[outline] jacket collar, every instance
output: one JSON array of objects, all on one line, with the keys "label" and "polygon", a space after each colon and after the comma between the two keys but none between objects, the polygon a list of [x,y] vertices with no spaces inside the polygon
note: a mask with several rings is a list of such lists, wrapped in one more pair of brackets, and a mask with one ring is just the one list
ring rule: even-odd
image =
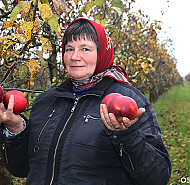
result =
[{"label": "jacket collar", "polygon": [[[66,97],[70,98],[75,99],[75,96],[73,94],[73,85],[70,78],[68,79],[62,83],[62,84],[55,88],[55,96],[58,97]],[[115,81],[114,79],[109,77],[106,77],[104,78],[94,87],[92,89],[88,94],[90,95],[92,94],[100,96],[102,96],[107,89],[111,84],[112,83]]]}]

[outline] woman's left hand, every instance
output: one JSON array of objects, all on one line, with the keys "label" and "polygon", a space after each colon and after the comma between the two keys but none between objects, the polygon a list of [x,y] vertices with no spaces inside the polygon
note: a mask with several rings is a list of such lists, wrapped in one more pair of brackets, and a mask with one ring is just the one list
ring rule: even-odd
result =
[{"label": "woman's left hand", "polygon": [[134,120],[130,120],[126,117],[124,117],[122,118],[122,122],[118,122],[114,114],[112,113],[108,113],[108,112],[107,108],[105,104],[101,104],[100,107],[100,112],[101,118],[106,127],[110,130],[114,131],[118,131],[125,130],[137,121],[145,111],[145,109],[144,108],[140,108],[137,110],[137,114],[135,119]]}]

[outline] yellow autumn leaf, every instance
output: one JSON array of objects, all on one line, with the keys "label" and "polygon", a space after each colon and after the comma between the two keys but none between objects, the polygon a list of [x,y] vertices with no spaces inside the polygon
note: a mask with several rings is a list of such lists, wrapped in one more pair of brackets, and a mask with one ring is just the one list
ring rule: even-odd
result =
[{"label": "yellow autumn leaf", "polygon": [[31,77],[34,78],[39,72],[41,68],[37,61],[34,59],[30,59],[30,60],[26,62],[26,64],[28,67],[31,74]]},{"label": "yellow autumn leaf", "polygon": [[148,69],[148,64],[144,62],[142,62],[141,64],[141,68],[142,67],[144,72],[147,74],[149,72]]},{"label": "yellow autumn leaf", "polygon": [[31,31],[33,27],[33,22],[20,21],[20,24],[19,25],[22,31],[26,38],[26,41],[29,41],[31,39],[31,35],[32,31]]},{"label": "yellow autumn leaf", "polygon": [[25,4],[25,7],[21,9],[20,13],[23,14],[24,14],[28,13],[30,9],[31,3],[27,4]]},{"label": "yellow autumn leaf", "polygon": [[12,26],[15,25],[15,24],[10,21],[6,21],[5,23],[4,21],[1,29],[2,32],[4,29],[8,29],[7,28]]},{"label": "yellow autumn leaf", "polygon": [[154,60],[151,58],[147,58],[148,61],[150,61],[150,63],[153,63]]},{"label": "yellow autumn leaf", "polygon": [[52,80],[52,82],[55,82],[56,81],[56,77],[53,77]]},{"label": "yellow autumn leaf", "polygon": [[13,55],[17,58],[18,58],[22,55],[19,55],[19,51],[15,50],[14,50],[12,51],[11,51]]},{"label": "yellow autumn leaf", "polygon": [[42,21],[39,19],[35,19],[33,26],[32,33],[37,31],[40,27],[43,22],[44,21]]},{"label": "yellow autumn leaf", "polygon": [[145,77],[143,73],[141,72],[140,74],[141,80],[142,82],[145,78]]},{"label": "yellow autumn leaf", "polygon": [[61,0],[53,0],[54,7],[56,12],[58,15],[62,14],[66,7],[65,1]]},{"label": "yellow autumn leaf", "polygon": [[25,44],[26,42],[26,38],[24,34],[13,34],[15,33],[11,34],[17,39],[18,39],[18,40],[21,44]]},{"label": "yellow autumn leaf", "polygon": [[43,20],[46,22],[50,19],[53,15],[51,8],[46,4],[41,4],[39,1],[38,5],[39,11],[40,9],[40,14]]},{"label": "yellow autumn leaf", "polygon": [[43,55],[39,50],[35,50],[35,51],[40,58],[41,61],[45,59],[43,59]]},{"label": "yellow autumn leaf", "polygon": [[61,29],[59,24],[57,24],[57,28],[56,28],[55,32],[59,40],[61,37]]},{"label": "yellow autumn leaf", "polygon": [[42,2],[40,3],[47,4],[49,7],[50,5],[48,1],[49,0],[39,0]]},{"label": "yellow autumn leaf", "polygon": [[53,55],[52,54],[52,49],[53,51],[52,46],[52,45],[50,41],[48,40],[50,39],[45,38],[41,35],[38,35],[38,39],[39,37],[42,43],[42,49],[43,53],[47,53],[49,49],[49,56]]},{"label": "yellow autumn leaf", "polygon": [[[26,13],[21,14],[21,18],[22,18],[28,22],[28,21],[32,21],[33,17],[33,13],[35,12],[31,11],[30,12],[28,16],[28,12]],[[27,19],[26,20],[26,18],[27,18]]]},{"label": "yellow autumn leaf", "polygon": [[35,51],[40,58],[41,64],[41,66],[47,67],[47,61],[45,61],[43,57],[43,53],[38,50],[35,50]]},{"label": "yellow autumn leaf", "polygon": [[137,79],[132,79],[132,82],[135,83],[137,82]]},{"label": "yellow autumn leaf", "polygon": [[133,78],[137,76],[139,72],[140,71],[136,71],[134,75],[132,75]]},{"label": "yellow autumn leaf", "polygon": [[7,52],[8,48],[12,45],[16,43],[11,40],[5,40],[3,43],[2,51],[3,49],[2,54],[6,52]]},{"label": "yellow autumn leaf", "polygon": [[104,27],[108,26],[107,25],[107,23],[106,19],[105,19],[101,21],[101,25]]},{"label": "yellow autumn leaf", "polygon": [[0,37],[0,47],[3,47],[3,43],[7,40],[7,37]]},{"label": "yellow autumn leaf", "polygon": [[27,47],[29,50],[31,45],[32,45],[32,41]]},{"label": "yellow autumn leaf", "polygon": [[141,58],[137,60],[137,64],[142,64],[140,63],[144,60]]},{"label": "yellow autumn leaf", "polygon": [[155,72],[155,68],[153,66],[151,69],[152,72]]},{"label": "yellow autumn leaf", "polygon": [[4,57],[5,60],[8,60],[13,59],[14,61],[14,56],[10,50],[7,50],[6,55]]}]

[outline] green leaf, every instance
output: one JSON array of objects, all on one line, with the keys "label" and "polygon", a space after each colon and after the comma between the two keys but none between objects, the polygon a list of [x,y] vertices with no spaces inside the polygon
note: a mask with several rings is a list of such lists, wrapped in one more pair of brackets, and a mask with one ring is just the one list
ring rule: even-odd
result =
[{"label": "green leaf", "polygon": [[41,66],[47,67],[48,65],[47,61],[45,61],[43,57],[43,53],[38,50],[36,50],[34,51],[38,54],[39,58],[40,56]]},{"label": "green leaf", "polygon": [[48,24],[49,24],[52,30],[53,33],[56,29],[58,24],[58,23],[57,19],[53,14],[52,17],[48,20]]},{"label": "green leaf", "polygon": [[120,8],[118,7],[111,7],[111,9],[113,9],[118,12],[119,16],[123,13],[122,12]]},{"label": "green leaf", "polygon": [[116,25],[108,25],[105,27],[109,29],[109,31],[113,32],[118,33],[119,29],[114,26]]},{"label": "green leaf", "polygon": [[[122,1],[120,0],[112,0],[111,2],[114,7],[116,7],[120,8],[121,12],[125,11],[124,10],[124,6]],[[119,13],[119,12],[118,11],[118,13]]]},{"label": "green leaf", "polygon": [[94,18],[95,21],[99,23],[101,22],[102,18],[98,15],[97,14]]},{"label": "green leaf", "polygon": [[87,4],[85,8],[86,12],[88,12],[92,7],[96,5],[101,6],[102,6],[102,5],[105,0],[95,0],[97,1],[92,1]]},{"label": "green leaf", "polygon": [[26,2],[22,1],[19,3],[18,3],[12,11],[10,16],[10,20],[12,24],[16,19],[19,12],[20,14],[20,12],[23,8],[28,7],[28,4]]},{"label": "green leaf", "polygon": [[25,65],[21,65],[19,69],[19,75],[22,80],[27,74],[27,66]]}]

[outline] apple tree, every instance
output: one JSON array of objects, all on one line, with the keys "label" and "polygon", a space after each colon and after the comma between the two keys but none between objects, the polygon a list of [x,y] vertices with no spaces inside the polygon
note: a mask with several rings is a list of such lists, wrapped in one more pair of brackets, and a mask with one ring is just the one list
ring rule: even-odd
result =
[{"label": "apple tree", "polygon": [[189,73],[185,76],[185,80],[189,82],[190,82],[190,73]]}]

